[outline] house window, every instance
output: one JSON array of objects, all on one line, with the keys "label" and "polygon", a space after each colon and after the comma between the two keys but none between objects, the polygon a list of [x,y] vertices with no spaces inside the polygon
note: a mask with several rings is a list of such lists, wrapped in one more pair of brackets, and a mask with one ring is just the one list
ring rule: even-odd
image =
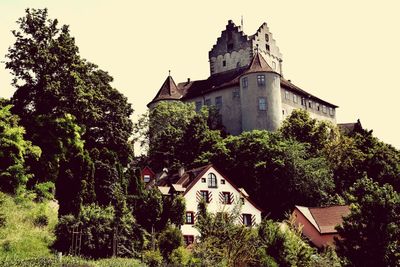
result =
[{"label": "house window", "polygon": [[327,108],[324,104],[322,107],[322,109],[323,113],[327,113]]},{"label": "house window", "polygon": [[208,187],[211,188],[217,188],[217,178],[215,174],[213,173],[209,173],[208,176]]},{"label": "house window", "polygon": [[150,181],[150,175],[144,175],[144,182],[147,183]]},{"label": "house window", "polygon": [[225,184],[225,179],[221,179],[220,182],[221,184]]},{"label": "house window", "polygon": [[265,34],[265,41],[268,42],[269,42],[269,35],[267,34]]},{"label": "house window", "polygon": [[252,226],[252,218],[251,214],[243,214],[242,217],[243,215],[242,219],[243,217],[243,225],[248,226]]},{"label": "house window", "polygon": [[264,97],[260,97],[258,100],[259,104],[258,102],[259,110],[262,111],[266,111],[266,99]]},{"label": "house window", "polygon": [[202,102],[200,101],[196,101],[195,104],[196,112],[199,112],[200,111],[202,106]]},{"label": "house window", "polygon": [[297,95],[293,94],[293,102],[296,103],[298,102]]},{"label": "house window", "polygon": [[222,63],[223,67],[227,66],[226,65],[226,61],[225,59]]},{"label": "house window", "polygon": [[334,114],[334,109],[333,108],[329,108],[329,114],[333,116]]},{"label": "house window", "polygon": [[201,182],[204,183],[206,183],[206,178],[201,178]]},{"label": "house window", "polygon": [[186,212],[186,224],[194,224],[194,213],[190,211]]},{"label": "house window", "polygon": [[182,236],[184,237],[184,242],[186,246],[187,246],[194,243],[194,236],[192,235],[186,235]]},{"label": "house window", "polygon": [[202,198],[207,203],[209,203],[209,192],[206,190],[202,190],[201,189],[200,194]]},{"label": "house window", "polygon": [[264,86],[265,84],[265,75],[257,75],[257,82],[258,86]]},{"label": "house window", "polygon": [[285,91],[285,99],[289,99],[290,97],[290,95],[289,91]]},{"label": "house window", "polygon": [[211,106],[211,99],[206,99],[204,103],[205,103],[206,106]]},{"label": "house window", "polygon": [[215,105],[218,111],[219,110],[222,108],[222,96],[219,96],[215,98]]},{"label": "house window", "polygon": [[242,79],[242,88],[247,88],[248,86],[248,79],[249,78],[245,77],[243,78]]},{"label": "house window", "polygon": [[245,203],[245,199],[246,198],[242,197],[239,199],[241,200],[241,204],[244,205]]},{"label": "house window", "polygon": [[312,108],[312,101],[309,101],[308,104],[309,108]]},{"label": "house window", "polygon": [[269,51],[270,51],[270,47],[269,44],[266,44],[266,50]]},{"label": "house window", "polygon": [[231,204],[232,202],[231,197],[231,193],[229,192],[222,192],[223,196],[223,204]]}]

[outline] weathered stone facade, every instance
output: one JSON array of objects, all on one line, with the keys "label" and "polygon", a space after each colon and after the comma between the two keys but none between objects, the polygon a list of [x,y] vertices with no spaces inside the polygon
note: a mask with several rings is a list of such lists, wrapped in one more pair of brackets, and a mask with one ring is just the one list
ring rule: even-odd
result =
[{"label": "weathered stone facade", "polygon": [[255,129],[263,129],[274,131],[279,127],[283,119],[296,109],[306,109],[313,118],[327,120],[336,123],[336,106],[313,95],[300,88],[283,78],[282,65],[282,55],[279,50],[266,23],[262,24],[254,35],[248,36],[243,33],[240,27],[229,21],[226,27],[209,53],[210,75],[207,79],[203,80],[182,82],[176,85],[171,76],[168,77],[155,97],[148,105],[151,109],[158,101],[182,101],[195,103],[197,109],[204,105],[215,105],[219,110],[222,117],[222,121],[228,132],[235,135]]}]

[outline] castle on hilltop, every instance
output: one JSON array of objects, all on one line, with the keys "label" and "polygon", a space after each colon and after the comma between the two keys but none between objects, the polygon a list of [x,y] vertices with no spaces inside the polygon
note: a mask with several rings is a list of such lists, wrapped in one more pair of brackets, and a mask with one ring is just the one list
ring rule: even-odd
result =
[{"label": "castle on hilltop", "polygon": [[161,101],[173,101],[194,102],[196,110],[200,110],[203,105],[214,106],[218,109],[222,117],[222,122],[230,134],[237,135],[244,131],[250,131],[256,129],[265,129],[273,132],[278,129],[283,119],[295,109],[304,109],[308,111],[311,117],[336,122],[336,110],[337,106],[313,95],[295,85],[289,80],[284,79],[282,69],[282,55],[266,23],[262,24],[254,35],[249,36],[243,33],[240,26],[236,26],[230,19],[225,29],[221,34],[216,43],[209,52],[210,75],[207,79],[194,81],[189,80],[176,84],[170,74],[166,79],[154,98],[147,106],[151,109]]}]

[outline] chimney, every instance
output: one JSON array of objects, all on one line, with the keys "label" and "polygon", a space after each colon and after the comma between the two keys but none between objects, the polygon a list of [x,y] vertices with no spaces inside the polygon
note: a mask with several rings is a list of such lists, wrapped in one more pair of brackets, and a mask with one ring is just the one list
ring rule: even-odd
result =
[{"label": "chimney", "polygon": [[187,78],[187,83],[190,83],[191,79],[190,81],[190,78]]},{"label": "chimney", "polygon": [[180,167],[178,171],[178,172],[179,177],[182,177],[185,172],[185,171],[184,167]]}]

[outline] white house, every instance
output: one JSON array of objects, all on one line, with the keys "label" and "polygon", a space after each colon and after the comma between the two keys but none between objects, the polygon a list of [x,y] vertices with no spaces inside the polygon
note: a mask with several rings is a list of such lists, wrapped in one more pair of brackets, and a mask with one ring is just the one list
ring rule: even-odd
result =
[{"label": "white house", "polygon": [[181,228],[186,245],[193,243],[200,234],[194,226],[200,200],[204,198],[208,204],[207,209],[210,212],[219,212],[223,210],[228,211],[232,210],[236,203],[240,201],[241,207],[241,219],[237,222],[250,227],[261,223],[261,211],[250,199],[244,189],[239,188],[235,185],[212,165],[205,166],[184,172],[181,170],[178,174],[161,179],[158,183],[160,191],[164,194],[170,194],[171,192],[182,193],[186,202],[186,210],[185,223]]}]

